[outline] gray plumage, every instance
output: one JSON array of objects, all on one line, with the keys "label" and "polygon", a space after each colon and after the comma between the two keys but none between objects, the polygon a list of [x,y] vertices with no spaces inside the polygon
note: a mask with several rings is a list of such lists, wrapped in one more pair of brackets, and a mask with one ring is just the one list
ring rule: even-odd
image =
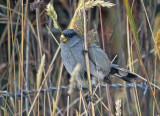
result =
[{"label": "gray plumage", "polygon": [[[99,82],[104,82],[111,83],[111,81],[109,79],[110,75],[113,75],[122,79],[125,81],[130,82],[132,83],[137,77],[138,76],[134,74],[118,67],[117,65],[111,63],[106,53],[98,46],[94,43],[90,45],[89,44],[88,49],[89,61],[92,84],[93,85],[97,84]],[[79,63],[81,64],[81,72],[86,80],[87,80],[87,72],[85,60],[84,45],[84,41],[83,37],[80,37],[74,30],[70,29],[67,29],[63,31],[64,36],[67,38],[67,42],[63,43],[62,41],[60,45],[61,47],[61,56],[65,67],[69,74],[71,74],[73,70],[76,65],[76,63]],[[78,79],[79,84],[84,85],[84,80],[81,75],[82,74],[79,74]],[[73,56],[72,57],[71,50],[73,54]],[[68,47],[69,45],[70,49]],[[75,58],[75,60],[73,59]],[[76,60],[76,62],[74,61]],[[74,58],[73,57],[74,55]]]}]

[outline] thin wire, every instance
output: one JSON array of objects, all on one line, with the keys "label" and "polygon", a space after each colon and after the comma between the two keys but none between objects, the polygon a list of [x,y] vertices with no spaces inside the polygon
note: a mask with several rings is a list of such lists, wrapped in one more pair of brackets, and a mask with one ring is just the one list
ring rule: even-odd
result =
[{"label": "thin wire", "polygon": [[[9,93],[6,91],[0,91],[0,99],[4,97],[15,97],[16,94],[17,100],[18,99],[22,98],[21,97],[21,91],[19,90],[15,95],[15,93]],[[137,84],[136,85],[137,88],[142,90],[144,95],[145,95],[147,91],[149,88],[147,83],[145,82],[141,82],[143,83]],[[32,89],[30,90],[23,90],[23,96],[24,98],[29,96],[27,95],[30,94],[31,94],[36,92],[37,94],[38,90]],[[59,88],[55,87],[51,87],[46,89],[41,89],[40,93],[41,91],[41,93],[46,92],[50,92],[55,91]],[[113,84],[109,85],[109,87],[114,88],[121,88],[125,87],[125,85],[123,84]],[[69,86],[60,86],[60,90],[68,90],[69,88]],[[135,88],[135,85],[130,84],[126,84],[127,89],[128,88]],[[83,91],[88,91],[88,88],[84,86],[82,88]],[[101,83],[100,88],[105,88],[106,86],[106,84],[102,84]],[[74,91],[79,91],[79,88],[77,87],[73,88],[76,90]]]}]

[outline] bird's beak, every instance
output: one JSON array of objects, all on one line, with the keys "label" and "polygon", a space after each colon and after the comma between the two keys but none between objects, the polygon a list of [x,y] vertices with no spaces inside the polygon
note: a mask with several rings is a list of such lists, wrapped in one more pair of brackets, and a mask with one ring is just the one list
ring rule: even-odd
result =
[{"label": "bird's beak", "polygon": [[65,43],[67,40],[67,38],[63,35],[61,35],[60,40],[61,42]]}]

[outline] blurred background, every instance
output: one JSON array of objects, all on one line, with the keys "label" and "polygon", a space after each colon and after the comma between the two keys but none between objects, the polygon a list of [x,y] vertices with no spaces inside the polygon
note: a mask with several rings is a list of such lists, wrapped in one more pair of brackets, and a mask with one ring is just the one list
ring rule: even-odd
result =
[{"label": "blurred background", "polygon": [[[33,89],[38,90],[42,84],[43,78],[45,81],[42,88],[46,88],[62,86],[68,86],[70,77],[65,68],[63,67],[57,43],[51,34],[51,32],[59,43],[60,41],[60,31],[54,27],[52,18],[47,15],[46,6],[49,2],[53,5],[58,17],[58,21],[62,30],[66,29],[71,21],[78,4],[79,0],[46,0],[42,1],[26,0],[0,0],[0,96],[0,115],[26,115],[29,113],[34,116],[39,115],[67,115],[68,111],[67,110],[68,98],[67,89],[65,90],[46,92],[41,92],[35,102],[33,102],[38,92],[31,92],[30,95],[20,93],[20,90]],[[138,54],[131,25],[127,15],[125,4],[126,4],[126,0],[111,0],[110,2],[116,5],[110,8],[96,6],[86,11],[87,21],[87,30],[91,30],[94,29],[96,33],[95,36],[96,42],[102,49],[103,45],[102,36],[104,36],[105,51],[108,55],[111,61],[116,64],[146,78],[144,71],[145,70],[149,80],[156,85],[160,85],[160,66],[159,58],[155,51],[155,43],[160,42],[160,35],[159,37],[159,41],[156,39],[158,31],[160,27],[160,0],[130,0],[128,1],[135,24],[136,30],[138,37],[140,55],[142,59],[144,67],[142,67],[138,56]],[[142,86],[135,88],[125,87],[114,86],[116,87],[110,87],[110,106],[112,114],[115,115],[116,111],[116,103],[117,99],[121,100],[121,115],[125,116],[147,116],[158,115],[160,102],[160,90],[153,87],[153,94],[148,86],[147,82],[139,78],[134,84],[138,84]],[[69,115],[83,115],[83,108],[81,109],[79,105],[80,99],[79,91],[75,91],[72,95],[72,99],[69,100],[70,110]],[[102,104],[101,102],[97,102],[95,109],[95,115],[111,115]],[[108,107],[108,101],[106,89],[105,87],[100,89],[96,92],[104,104]],[[121,84],[125,85],[126,83],[116,78],[112,78],[112,84]],[[42,70],[39,70],[43,54],[45,54],[45,58]],[[103,33],[101,26],[101,21],[102,19]],[[157,100],[155,105],[154,98]],[[4,96],[8,93],[8,97]],[[99,16],[101,12],[102,17]],[[33,107],[30,106],[34,103]]]}]

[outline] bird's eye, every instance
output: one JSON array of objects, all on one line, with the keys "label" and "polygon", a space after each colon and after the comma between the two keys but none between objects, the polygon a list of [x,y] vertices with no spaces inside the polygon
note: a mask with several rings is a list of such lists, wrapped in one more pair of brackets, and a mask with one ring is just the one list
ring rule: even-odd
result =
[{"label": "bird's eye", "polygon": [[70,34],[68,35],[71,37],[74,35]]},{"label": "bird's eye", "polygon": [[65,37],[70,38],[71,38],[75,35],[77,34],[74,32],[65,32],[67,33],[63,33]]},{"label": "bird's eye", "polygon": [[73,38],[73,34],[67,34],[67,36],[71,38],[72,36]]}]

